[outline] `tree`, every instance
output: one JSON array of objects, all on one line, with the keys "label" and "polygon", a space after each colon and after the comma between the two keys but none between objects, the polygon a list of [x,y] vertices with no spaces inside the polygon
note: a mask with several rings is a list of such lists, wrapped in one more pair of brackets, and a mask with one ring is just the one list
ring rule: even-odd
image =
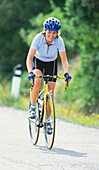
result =
[{"label": "tree", "polygon": [[20,63],[23,65],[23,69],[25,69],[25,59],[27,54],[28,48],[27,44],[23,42],[21,37],[20,36],[19,31],[21,27],[25,28],[26,29],[30,27],[32,26],[29,23],[29,19],[36,16],[39,12],[47,13],[51,11],[53,9],[51,9],[49,0],[42,0],[42,4],[40,0],[36,1],[38,0],[29,1],[27,0],[21,1],[23,0],[12,0],[14,1],[8,0],[2,0],[0,4],[0,72],[5,76],[12,72],[13,66],[14,66],[19,63]]},{"label": "tree", "polygon": [[[98,112],[99,108],[98,102],[99,94],[99,46],[99,38],[98,40],[99,34],[99,23],[98,25],[99,17],[99,2],[95,0],[86,0],[88,1],[82,0],[67,0],[65,6],[66,14],[68,22],[68,26],[69,24],[71,26],[73,31],[72,34],[74,34],[73,38],[77,44],[76,44],[78,48],[78,52],[80,53],[81,57],[81,67],[79,71],[81,73],[77,74],[77,75],[75,79],[78,80],[77,84],[78,88],[77,89],[81,95],[77,97],[79,97],[82,96],[81,101],[80,108],[86,113]],[[79,81],[79,85],[78,83]]]}]

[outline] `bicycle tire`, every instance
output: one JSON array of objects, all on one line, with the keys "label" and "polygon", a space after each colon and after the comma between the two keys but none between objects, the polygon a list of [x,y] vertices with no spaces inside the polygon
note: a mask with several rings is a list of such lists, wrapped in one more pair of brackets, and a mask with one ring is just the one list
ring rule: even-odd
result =
[{"label": "bicycle tire", "polygon": [[39,120],[39,110],[38,106],[39,108],[38,104],[38,100],[36,103],[36,118],[34,119],[29,119],[28,117],[29,125],[29,131],[31,140],[33,145],[36,145],[38,141],[40,129],[37,125]]},{"label": "bicycle tire", "polygon": [[47,131],[47,123],[48,122],[44,123],[44,130],[45,138],[46,146],[49,150],[53,147],[55,136],[55,111],[53,99],[51,94],[49,92],[46,97],[49,99],[50,99],[51,103],[50,101],[50,107],[52,108],[50,118],[50,122],[52,130],[52,134],[48,134]]}]

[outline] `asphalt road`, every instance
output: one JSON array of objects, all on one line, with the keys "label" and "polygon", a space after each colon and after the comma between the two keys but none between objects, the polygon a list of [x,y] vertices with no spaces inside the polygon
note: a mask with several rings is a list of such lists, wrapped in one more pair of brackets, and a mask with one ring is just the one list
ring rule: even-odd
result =
[{"label": "asphalt road", "polygon": [[71,123],[61,120],[56,119],[56,134],[55,139],[54,146],[52,150],[47,150],[45,146],[45,142],[44,135],[45,134],[41,133],[40,134],[39,140],[36,146],[32,145],[29,135],[28,129],[27,112],[23,110],[18,110],[13,108],[0,106],[0,111],[0,170],[99,170],[99,128],[92,128],[79,125]]}]

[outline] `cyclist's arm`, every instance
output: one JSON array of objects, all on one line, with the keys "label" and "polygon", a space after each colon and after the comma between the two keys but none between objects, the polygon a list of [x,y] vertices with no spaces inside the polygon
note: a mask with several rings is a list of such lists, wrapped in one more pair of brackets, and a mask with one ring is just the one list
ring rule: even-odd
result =
[{"label": "cyclist's arm", "polygon": [[33,58],[36,52],[36,49],[30,48],[29,52],[28,53],[26,62],[27,68],[29,73],[32,72],[33,68],[32,69],[32,64]]},{"label": "cyclist's arm", "polygon": [[61,51],[63,52],[59,52],[59,53],[61,60],[64,73],[68,73],[69,71],[69,67],[66,55],[66,51]]},{"label": "cyclist's arm", "polygon": [[41,34],[37,34],[34,38],[31,44],[30,50],[29,50],[26,63],[27,65],[28,72],[32,72],[32,64],[33,58],[35,54],[38,47],[38,45],[42,35]]}]

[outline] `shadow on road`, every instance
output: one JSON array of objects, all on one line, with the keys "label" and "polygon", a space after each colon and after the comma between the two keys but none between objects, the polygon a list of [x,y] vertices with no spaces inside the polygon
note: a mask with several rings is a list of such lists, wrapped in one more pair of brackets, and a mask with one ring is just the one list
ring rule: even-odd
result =
[{"label": "shadow on road", "polygon": [[66,150],[61,148],[55,148],[55,147],[50,150],[49,150],[45,147],[37,146],[36,150],[37,149],[38,149],[42,150],[48,154],[54,154],[52,153],[62,155],[67,155],[73,157],[87,157],[87,153],[83,153],[70,150]]},{"label": "shadow on road", "polygon": [[63,155],[61,154],[66,155],[68,155],[74,157],[86,157],[87,155],[87,153],[82,153],[70,150],[66,150],[61,148],[53,148],[52,151],[53,152],[57,154]]}]

